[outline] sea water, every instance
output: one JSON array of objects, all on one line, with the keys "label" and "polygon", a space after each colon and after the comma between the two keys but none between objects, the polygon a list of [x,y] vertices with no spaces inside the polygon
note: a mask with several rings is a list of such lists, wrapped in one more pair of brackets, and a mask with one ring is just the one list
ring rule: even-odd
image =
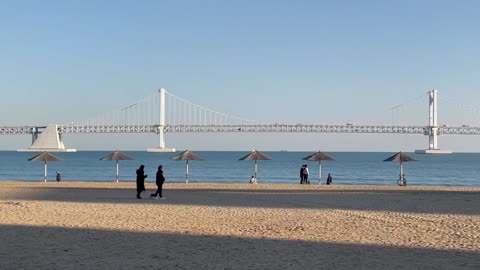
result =
[{"label": "sea water", "polygon": [[[457,153],[445,155],[418,155],[408,153],[418,161],[403,163],[404,173],[409,185],[442,186],[463,186],[480,187],[480,154],[474,153]],[[396,185],[399,173],[399,163],[382,161],[395,153],[391,152],[327,152],[337,161],[322,161],[322,182],[325,183],[327,173],[331,174],[333,178],[333,184],[342,185]],[[189,182],[247,183],[254,172],[254,161],[238,160],[250,152],[246,151],[193,151],[205,160],[201,161],[189,161]],[[60,171],[62,175],[62,181],[88,181],[109,182],[115,180],[115,161],[103,161],[99,158],[109,155],[111,151],[84,151],[73,153],[53,153],[64,160],[57,162],[48,162],[48,181],[55,181],[55,171]],[[302,159],[314,152],[265,152],[272,160],[258,160],[257,183],[299,184],[299,168],[304,164],[308,164],[310,175],[309,179],[312,184],[318,184],[318,162],[306,161]],[[145,173],[149,175],[146,182],[154,182],[158,165],[163,165],[167,182],[185,182],[186,161],[173,161],[170,158],[180,153],[151,153],[140,151],[126,151],[122,152],[135,160],[119,160],[119,167],[120,182],[135,181],[135,171],[141,164],[145,165]],[[27,160],[38,153],[21,153],[13,151],[0,151],[0,180],[37,181],[43,181],[44,163],[40,162],[29,161]]]}]

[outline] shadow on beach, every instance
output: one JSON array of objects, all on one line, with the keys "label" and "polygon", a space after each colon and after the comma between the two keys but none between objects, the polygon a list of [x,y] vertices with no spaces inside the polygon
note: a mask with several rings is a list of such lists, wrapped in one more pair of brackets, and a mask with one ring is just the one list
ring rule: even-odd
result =
[{"label": "shadow on beach", "polygon": [[73,202],[120,203],[158,203],[165,204],[211,206],[230,207],[256,207],[279,208],[362,210],[383,211],[410,213],[452,214],[480,215],[480,192],[420,190],[393,190],[343,189],[291,190],[217,189],[192,189],[186,188],[164,189],[164,195],[168,200],[156,201],[148,198],[153,189],[148,190],[142,196],[146,199],[136,200],[134,189],[56,187],[27,188],[22,192],[15,192],[11,194],[5,191],[0,192],[0,198],[4,200],[29,200]]},{"label": "shadow on beach", "polygon": [[180,234],[151,233],[53,227],[44,227],[1,225],[0,230],[1,245],[0,254],[1,269],[477,269],[480,265],[480,253],[471,252],[356,244],[347,244],[305,241],[263,239]]}]

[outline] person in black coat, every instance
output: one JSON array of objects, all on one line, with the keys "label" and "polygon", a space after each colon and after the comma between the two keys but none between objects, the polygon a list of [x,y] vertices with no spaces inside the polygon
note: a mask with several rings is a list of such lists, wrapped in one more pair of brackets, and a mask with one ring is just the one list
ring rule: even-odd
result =
[{"label": "person in black coat", "polygon": [[303,164],[300,169],[300,184],[304,184],[304,171],[305,167]]},{"label": "person in black coat", "polygon": [[156,199],[161,198],[159,199],[164,199],[163,195],[162,197],[162,192],[164,181],[165,183],[165,178],[163,174],[163,167],[161,164],[158,168],[156,175],[156,179],[157,191],[153,194],[151,194],[151,197]]},{"label": "person in black coat", "polygon": [[144,165],[141,165],[136,171],[136,176],[137,194],[137,199],[142,199],[140,195],[142,193],[140,192],[146,191],[144,181],[145,183],[145,177],[146,179],[148,175],[145,175],[144,170]]},{"label": "person in black coat", "polygon": [[332,184],[332,178],[329,172],[326,182],[327,186],[328,185]]}]

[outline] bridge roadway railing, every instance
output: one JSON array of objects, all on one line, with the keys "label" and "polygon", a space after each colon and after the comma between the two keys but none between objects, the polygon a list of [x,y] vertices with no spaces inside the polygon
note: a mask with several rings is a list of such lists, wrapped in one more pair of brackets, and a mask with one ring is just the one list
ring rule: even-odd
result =
[{"label": "bridge roadway railing", "polygon": [[[36,131],[37,127],[31,126],[12,126],[10,127],[0,127],[0,135],[17,135],[28,134],[32,134]],[[44,127],[38,127],[41,128],[46,128]]]},{"label": "bridge roadway railing", "polygon": [[165,132],[179,133],[184,132],[263,132],[310,133],[393,133],[416,134],[424,134],[426,128],[422,126],[379,126],[357,125],[323,125],[287,124],[261,124],[259,125],[171,125],[166,127]]},{"label": "bridge roadway railing", "polygon": [[439,134],[443,134],[462,135],[480,135],[480,127],[474,127],[463,126],[459,127],[439,127]]},{"label": "bridge roadway railing", "polygon": [[[428,135],[430,131],[430,127],[426,126],[397,126],[375,125],[344,125],[292,124],[257,124],[255,125],[166,125],[164,131],[170,133],[192,133],[215,132],[262,132],[309,133],[368,133],[413,134],[419,134]],[[58,132],[66,134],[73,133],[159,133],[159,125],[97,125],[93,126],[81,125],[58,125]],[[480,127],[467,127],[469,126],[453,127],[442,126],[438,128],[438,134],[467,135],[480,135]],[[43,126],[13,126],[11,127],[0,127],[0,135],[13,135],[32,134],[44,128]]]},{"label": "bridge roadway railing", "polygon": [[58,127],[59,133],[67,133],[65,134],[72,133],[158,133],[158,125],[97,125],[93,126],[79,125],[67,125]]}]

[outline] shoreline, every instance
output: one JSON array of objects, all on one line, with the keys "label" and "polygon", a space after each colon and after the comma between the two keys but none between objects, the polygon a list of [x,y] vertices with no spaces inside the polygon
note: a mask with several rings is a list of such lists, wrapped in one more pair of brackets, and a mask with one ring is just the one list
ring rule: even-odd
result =
[{"label": "shoreline", "polygon": [[[414,190],[429,191],[463,191],[480,192],[480,187],[472,186],[421,186],[411,185],[406,187],[394,185],[331,185],[319,185],[313,184],[307,185],[280,183],[258,183],[260,184],[217,182],[191,182],[187,183],[177,182],[165,182],[164,188],[177,189],[188,189],[192,188],[199,189],[213,189],[217,188],[230,189],[237,189],[240,187],[255,190],[336,190],[377,190],[400,191],[405,190],[410,191]],[[128,188],[135,188],[135,181],[121,181],[117,183],[113,181],[90,181],[82,180],[70,181],[70,180],[58,182],[54,180],[46,182],[41,181],[19,180],[0,180],[0,188],[3,186],[15,186],[32,185],[40,187],[78,187],[93,188],[98,187],[127,189]],[[145,181],[145,185],[151,188],[156,188],[155,183]]]}]

